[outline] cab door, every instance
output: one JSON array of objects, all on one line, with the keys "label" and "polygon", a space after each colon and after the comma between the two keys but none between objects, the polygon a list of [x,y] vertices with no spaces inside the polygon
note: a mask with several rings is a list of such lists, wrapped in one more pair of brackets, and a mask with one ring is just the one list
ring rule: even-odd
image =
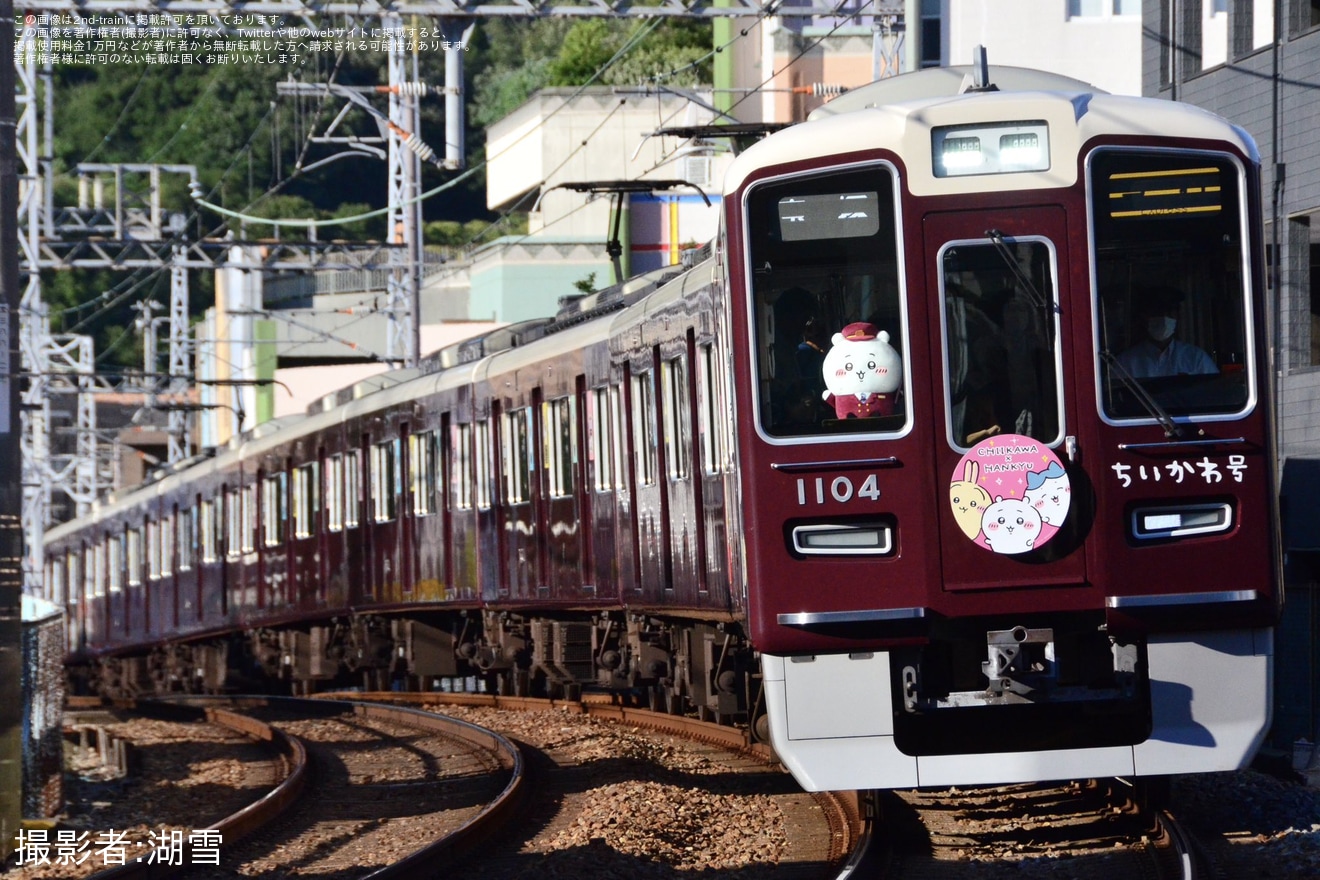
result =
[{"label": "cab door", "polygon": [[1086,584],[1083,476],[1072,460],[1077,442],[1078,396],[1071,360],[1076,354],[1063,332],[1078,316],[1066,315],[1060,304],[1078,301],[1070,294],[1065,211],[1059,206],[930,214],[924,220],[927,301],[939,311],[930,321],[932,350],[942,352],[943,400],[935,400],[935,411],[943,416],[943,432],[936,430],[936,482],[947,489],[947,503],[940,505],[941,556],[945,591]]}]

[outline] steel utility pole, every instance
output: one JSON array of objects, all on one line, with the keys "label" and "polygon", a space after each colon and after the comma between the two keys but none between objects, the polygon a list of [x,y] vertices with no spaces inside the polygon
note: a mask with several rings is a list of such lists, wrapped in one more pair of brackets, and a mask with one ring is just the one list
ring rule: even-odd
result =
[{"label": "steel utility pole", "polygon": [[[21,527],[22,493],[20,478],[20,431],[18,426],[17,327],[19,299],[19,272],[17,226],[18,205],[16,88],[14,64],[7,56],[0,65],[0,461],[6,462],[0,484],[0,862],[12,852],[22,816],[22,688],[21,651],[22,533]],[[7,54],[15,42],[13,1],[0,0],[0,45]]]}]

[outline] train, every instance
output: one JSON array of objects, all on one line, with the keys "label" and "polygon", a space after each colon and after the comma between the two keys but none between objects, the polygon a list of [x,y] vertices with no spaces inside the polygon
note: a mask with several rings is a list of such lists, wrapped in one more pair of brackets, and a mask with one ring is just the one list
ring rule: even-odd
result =
[{"label": "train", "polygon": [[1258,150],[1246,131],[1191,105],[1107,94],[1077,80],[1010,67],[972,66],[910,73],[854,90],[738,153],[723,184],[719,235],[685,261],[564,302],[554,316],[504,327],[318,400],[305,414],[268,423],[48,531],[44,588],[67,608],[68,668],[77,689],[113,696],[251,690],[434,689],[474,682],[495,693],[579,699],[584,691],[749,728],[809,791],[985,784],[1101,776],[1153,777],[1239,768],[1251,759],[1270,726],[1273,631],[1283,602]]}]

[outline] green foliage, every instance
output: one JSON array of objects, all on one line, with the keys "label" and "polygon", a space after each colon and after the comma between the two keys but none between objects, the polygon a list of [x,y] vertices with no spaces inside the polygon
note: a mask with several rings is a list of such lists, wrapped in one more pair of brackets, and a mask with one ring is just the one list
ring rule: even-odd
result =
[{"label": "green foliage", "polygon": [[591,272],[583,278],[573,282],[573,287],[585,295],[595,292],[595,288],[596,272]]},{"label": "green foliage", "polygon": [[428,245],[433,245],[460,248],[483,244],[505,235],[518,235],[527,233],[528,219],[526,214],[513,214],[504,220],[494,224],[478,219],[464,222],[448,220],[432,221],[424,224],[424,242]]}]

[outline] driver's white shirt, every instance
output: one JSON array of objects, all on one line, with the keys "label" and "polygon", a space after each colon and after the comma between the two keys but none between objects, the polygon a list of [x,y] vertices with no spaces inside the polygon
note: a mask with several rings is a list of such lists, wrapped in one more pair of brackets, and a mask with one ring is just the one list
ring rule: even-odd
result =
[{"label": "driver's white shirt", "polygon": [[1118,362],[1135,378],[1143,378],[1201,374],[1216,374],[1219,370],[1208,354],[1196,346],[1173,339],[1163,351],[1147,338],[1118,355]]}]

